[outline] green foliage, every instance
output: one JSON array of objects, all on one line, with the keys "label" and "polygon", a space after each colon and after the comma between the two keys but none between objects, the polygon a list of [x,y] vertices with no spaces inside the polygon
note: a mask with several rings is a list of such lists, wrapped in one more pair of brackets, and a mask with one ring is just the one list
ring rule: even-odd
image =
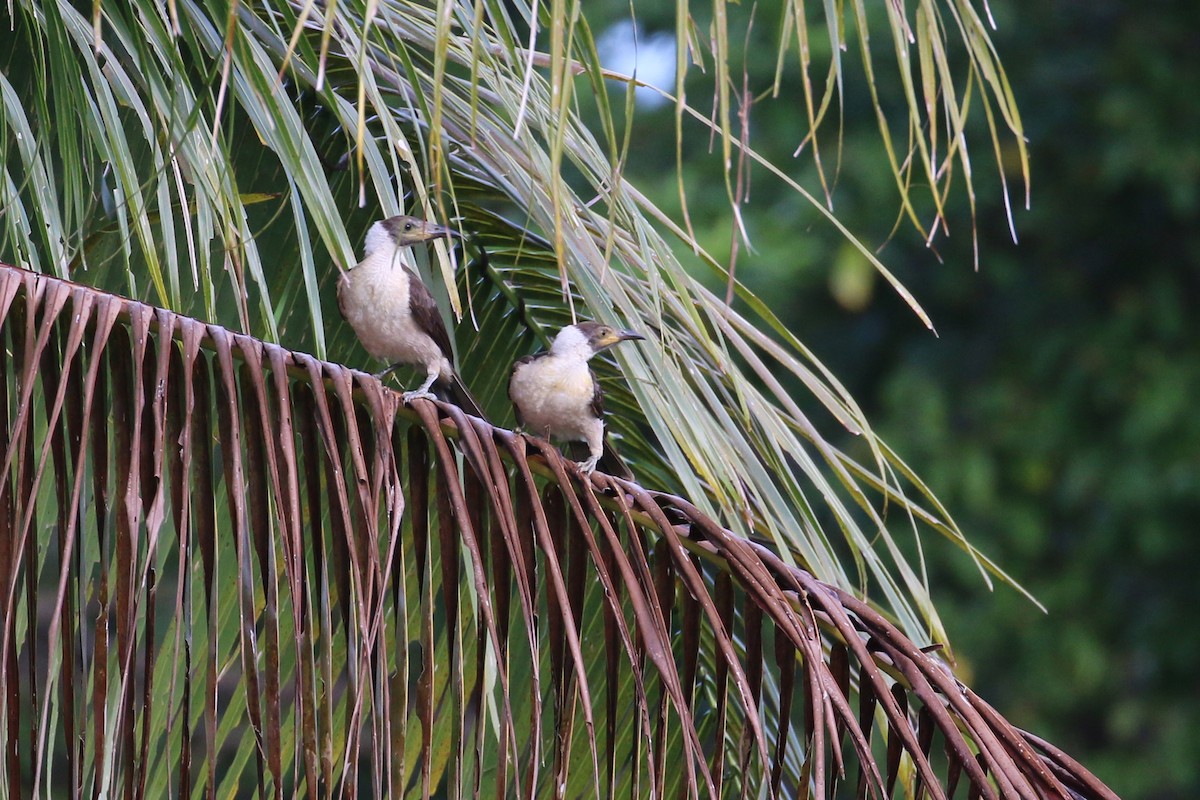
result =
[{"label": "green foliage", "polygon": [[[1160,44],[1195,28],[1148,18],[1119,38],[1111,74],[1093,75],[1103,53],[1067,50],[1080,34],[1040,7],[1000,25],[1038,110],[1034,147],[1052,136],[1062,146],[1040,158],[1039,185],[1072,189],[1068,202],[1020,218],[1024,248],[1001,254],[1005,189],[981,165],[991,156],[1020,202],[1026,131],[988,54],[984,23],[963,3],[916,3],[909,40],[892,4],[822,4],[842,14],[799,60],[781,57],[779,35],[800,3],[753,6],[716,3],[714,18],[673,21],[682,37],[714,46],[693,52],[706,66],[687,75],[688,107],[626,122],[617,93],[606,96],[587,27],[564,24],[577,9],[561,3],[538,47],[550,52],[537,65],[522,59],[523,21],[481,28],[475,8],[502,19],[512,4],[482,3],[453,17],[410,3],[336,3],[337,33],[309,16],[316,6],[133,2],[17,5],[9,26],[23,45],[3,57],[3,256],[203,317],[209,321],[366,365],[344,328],[332,322],[331,282],[371,219],[410,206],[429,216],[463,215],[497,253],[509,289],[464,278],[462,296],[494,299],[570,280],[577,291],[516,315],[515,304],[497,306],[463,361],[492,368],[480,381],[495,388],[512,353],[535,345],[529,322],[552,327],[572,309],[621,316],[662,333],[659,349],[622,358],[631,382],[622,432],[655,477],[672,481],[742,532],[758,523],[825,579],[870,592],[914,635],[940,632],[915,540],[932,528],[975,555],[937,504],[899,476],[905,468],[874,436],[851,396],[873,397],[901,454],[912,454],[1006,564],[1054,570],[1036,586],[1043,601],[1112,609],[1107,627],[1073,627],[1068,638],[1019,599],[1024,625],[993,650],[974,637],[987,625],[959,622],[971,664],[993,663],[1029,682],[1019,694],[1052,711],[1061,697],[1061,664],[1007,664],[1030,629],[1065,649],[1092,713],[1132,673],[1172,715],[1153,742],[1187,753],[1186,716],[1164,687],[1192,661],[1168,602],[1134,616],[1126,605],[1156,595],[1125,560],[1103,581],[1099,544],[1151,559],[1157,582],[1185,572],[1176,525],[1186,526],[1195,498],[1188,402],[1197,378],[1145,343],[1154,335],[1186,352],[1197,340],[1173,280],[1140,278],[1147,241],[1175,243],[1171,263],[1197,263],[1184,221],[1197,207],[1194,109],[1175,100],[1192,86]],[[936,304],[937,341],[891,291],[872,291],[872,249],[895,235],[883,258],[899,277]],[[1131,746],[1156,717],[1121,702],[1101,722],[1121,767],[1150,763]],[[742,63],[753,103],[749,193],[735,179]],[[1123,634],[1140,656],[1164,638],[1176,648],[1168,659],[1138,658],[1108,670],[1097,659]],[[970,569],[971,598],[979,602],[974,562],[935,550],[935,581]],[[1098,214],[1073,232],[1067,224],[1101,185],[1119,220]],[[952,239],[933,237],[949,264],[936,269],[915,230],[933,231],[943,207]],[[842,236],[802,187],[820,198],[828,186],[836,213],[867,246]],[[1088,16],[1095,42],[1107,44],[1119,18],[1103,7]],[[593,135],[575,115],[590,88],[602,118]],[[1122,129],[1121,142],[1096,154],[1087,148],[1104,125]],[[1082,88],[1097,97],[1085,124],[1070,115]],[[899,75],[882,67],[887,49],[919,66]],[[956,144],[960,127],[977,147],[974,173]],[[686,216],[692,228],[668,243],[661,230]],[[1051,386],[1068,390],[1050,411],[1038,392]],[[431,271],[448,280],[453,264],[438,250]],[[1160,454],[1173,454],[1163,478],[1146,474]],[[828,109],[818,139],[804,139],[820,108]],[[1190,761],[1182,755],[1170,780],[1183,786]],[[865,310],[851,316],[824,297],[827,282],[845,307]],[[811,353],[834,362],[848,394]],[[908,537],[909,511],[931,515]],[[743,226],[754,249],[729,247]],[[687,163],[682,178],[654,169]],[[970,248],[977,212],[983,247]],[[732,314],[722,305],[727,289],[737,291]],[[749,290],[722,272],[729,261]],[[939,18],[948,41],[928,35]],[[867,434],[843,443],[844,426]],[[862,491],[873,474],[888,487]],[[940,362],[958,346],[965,360]],[[968,272],[978,256],[984,278]]]},{"label": "green foliage", "polygon": [[[1077,14],[1074,9],[1027,2],[990,4],[998,20],[997,48],[1006,55],[1029,135],[1034,184],[1030,211],[1016,213],[1017,246],[1002,223],[1002,187],[990,176],[979,179],[980,271],[972,272],[971,219],[952,213],[949,237],[934,241],[941,263],[903,228],[891,233],[898,203],[884,164],[871,152],[869,112],[848,107],[841,171],[833,197],[838,216],[904,279],[935,322],[937,339],[915,325],[909,311],[878,287],[865,309],[845,307],[834,290],[847,268],[842,244],[816,226],[816,215],[755,172],[750,226],[753,250],[741,252],[738,272],[846,383],[884,435],[922,474],[980,548],[1006,566],[1048,609],[1046,616],[1014,592],[982,593],[971,563],[939,548],[925,548],[936,600],[944,605],[960,668],[1025,726],[1064,744],[1128,798],[1187,798],[1200,792],[1200,702],[1195,691],[1195,565],[1200,559],[1200,541],[1193,534],[1200,511],[1200,426],[1193,408],[1200,389],[1200,317],[1195,313],[1200,255],[1194,220],[1200,205],[1200,106],[1189,100],[1200,74],[1189,38],[1198,21],[1195,5],[1176,1],[1147,14],[1110,2]],[[727,245],[731,219],[718,202],[691,209],[716,251]],[[765,103],[750,116],[756,130],[780,130],[782,109]],[[639,168],[650,169],[666,150],[640,149]],[[688,182],[704,182],[699,166]]]},{"label": "green foliage", "polygon": [[1193,534],[1200,515],[1200,424],[1193,406],[1200,390],[1199,248],[1193,229],[1200,198],[1200,159],[1195,137],[1200,121],[1195,103],[1181,102],[1200,78],[1185,32],[1196,23],[1195,6],[1176,2],[1150,16],[1106,6],[1082,21],[1026,4],[1021,31],[1004,36],[1000,46],[1015,57],[1014,79],[1026,99],[1037,178],[1032,211],[1019,216],[1020,247],[984,243],[989,255],[974,287],[942,272],[921,295],[938,321],[942,342],[895,342],[881,383],[882,428],[913,458],[981,546],[1020,576],[1051,613],[1043,619],[1010,593],[980,598],[961,571],[947,572],[955,620],[947,622],[973,674],[1026,728],[1043,731],[1082,757],[1125,798],[1187,798],[1200,791],[1200,715],[1194,670],[1200,651],[1194,631],[1195,564],[1200,562],[1200,541]]},{"label": "green foliage", "polygon": [[[18,4],[11,24],[32,59],[9,58],[1,139],[9,192],[0,255],[265,338],[363,363],[344,326],[330,325],[331,283],[370,220],[406,209],[428,217],[468,220],[480,243],[505,255],[507,274],[491,295],[470,282],[455,292],[455,263],[440,243],[434,248],[429,277],[446,289],[447,317],[466,314],[463,298],[478,296],[517,313],[472,316],[459,327],[463,362],[482,389],[502,387],[513,355],[570,317],[608,317],[654,334],[646,344],[616,355],[630,381],[614,425],[634,459],[738,531],[764,530],[792,560],[845,587],[865,590],[915,636],[945,639],[919,570],[900,555],[893,527],[946,536],[991,572],[899,458],[880,441],[836,380],[777,319],[772,308],[740,285],[677,217],[648,201],[622,159],[636,139],[617,123],[588,25],[575,6],[547,9],[531,53],[523,49],[532,8],[499,4],[427,6],[394,0],[383,3],[341,3],[328,7],[136,2],[95,5],[89,14],[66,5]],[[873,149],[889,151],[899,130],[908,129],[921,156],[885,167],[897,186],[924,172],[930,181],[907,202],[938,209],[966,152],[957,145],[936,156],[937,129],[959,131],[968,95],[1008,121],[979,140],[1020,139],[1020,120],[977,18],[932,36],[908,34],[940,13],[956,19],[962,8],[925,3],[911,19],[888,9],[868,17],[857,4],[820,23],[797,17],[798,3],[779,7],[785,27],[765,40],[782,63],[795,61],[807,92],[811,52],[797,49],[813,23],[857,35],[869,108],[881,118]],[[901,284],[784,170],[735,124],[743,93],[731,91],[745,9],[718,3],[710,20],[684,12],[677,18],[715,98],[713,116],[679,97],[675,147],[690,159],[697,129],[715,144],[726,206],[747,199],[736,173],[752,161],[773,173],[921,313]],[[873,67],[867,29],[893,40],[895,67]],[[859,465],[829,442],[846,429],[868,442]],[[930,67],[951,46],[959,47],[964,77]],[[591,89],[600,121],[588,128],[576,102]],[[800,144],[820,113],[793,123],[790,148]],[[702,266],[722,287],[713,292],[683,266]],[[825,57],[840,76],[840,50],[831,46]],[[831,166],[813,157],[814,186]],[[919,71],[925,104],[908,92]],[[511,302],[529,292],[539,303]]]}]

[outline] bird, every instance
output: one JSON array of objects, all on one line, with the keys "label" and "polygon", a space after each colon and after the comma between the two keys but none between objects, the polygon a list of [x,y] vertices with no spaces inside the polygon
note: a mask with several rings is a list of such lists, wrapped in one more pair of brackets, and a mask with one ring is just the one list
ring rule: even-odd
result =
[{"label": "bird", "polygon": [[374,223],[366,235],[363,260],[342,274],[336,287],[339,309],[369,354],[390,365],[374,375],[380,380],[403,364],[425,369],[425,381],[416,389],[403,393],[405,403],[418,399],[437,399],[431,387],[443,392],[466,412],[484,418],[482,411],[455,369],[451,342],[433,295],[414,271],[401,260],[401,249],[440,238],[460,237],[455,230],[412,216],[398,215]]},{"label": "bird", "polygon": [[[562,328],[556,336],[548,351],[523,357],[513,365],[508,389],[519,426],[544,438],[556,437],[566,441],[581,441],[587,444],[589,457],[576,464],[583,475],[591,474],[606,452],[603,397],[600,384],[588,365],[589,360],[598,353],[621,342],[646,339],[641,334],[593,321],[585,321]],[[629,474],[619,459],[613,459],[615,468],[606,471]]]}]

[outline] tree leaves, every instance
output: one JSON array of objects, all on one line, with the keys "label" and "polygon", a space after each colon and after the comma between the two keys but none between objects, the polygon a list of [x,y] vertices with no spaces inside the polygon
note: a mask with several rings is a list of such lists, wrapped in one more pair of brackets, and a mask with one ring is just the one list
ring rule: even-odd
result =
[{"label": "tree leaves", "polygon": [[[141,2],[96,5],[90,18],[68,5],[18,4],[13,28],[31,58],[9,58],[3,82],[4,248],[17,261],[153,300],[157,308],[6,268],[0,281],[5,459],[0,477],[3,745],[11,790],[144,795],[617,795],[826,793],[858,759],[864,793],[877,797],[894,781],[938,795],[936,736],[945,738],[947,775],[963,775],[979,795],[1061,796],[1060,782],[1105,797],[1083,770],[1047,748],[1048,760],[906,638],[941,629],[924,584],[893,542],[883,511],[893,506],[976,555],[929,493],[872,431],[851,398],[790,332],[622,174],[612,119],[600,146],[572,103],[580,74],[605,93],[588,25],[559,4],[542,53],[533,9],[496,4],[339,3],[328,6]],[[645,348],[620,356],[630,386],[611,393],[628,453],[666,494],[600,477],[583,483],[555,449],[428,402],[409,408],[367,375],[264,342],[281,340],[325,354],[322,253],[347,266],[356,227],[410,203],[425,216],[463,216],[497,259],[461,279],[476,334],[458,343],[473,382],[495,390],[517,350],[578,315],[618,319],[654,335]],[[952,152],[935,165],[936,124],[897,180],[921,162],[939,215],[954,156],[967,166],[955,93],[941,93]],[[948,84],[936,13],[921,5],[919,48],[926,108]],[[867,442],[865,466],[838,450],[776,376],[803,386],[820,410]],[[964,16],[974,66],[1005,108],[1012,100],[976,18]],[[696,280],[659,232],[666,228],[730,283],[734,308]],[[762,160],[730,124],[729,65],[721,59],[718,115],[724,156]],[[462,312],[451,260],[439,245],[432,264],[452,310]],[[897,626],[845,590],[865,584]],[[903,63],[903,9],[886,8]],[[696,22],[681,12],[678,27],[698,42]],[[700,113],[679,93],[678,119]]]},{"label": "tree leaves", "polygon": [[4,588],[0,726],[10,787],[161,796],[250,790],[266,795],[598,795],[682,792],[692,796],[807,792],[826,797],[857,760],[867,796],[886,795],[895,781],[942,798],[945,781],[966,780],[981,797],[1113,797],[1067,756],[1013,728],[875,610],[719,525],[684,499],[598,474],[586,481],[554,448],[467,416],[455,407],[418,400],[410,409],[372,377],[166,311],[6,266],[0,271],[0,331],[5,339],[1,410],[9,431],[0,481],[0,588]]},{"label": "tree leaves", "polygon": [[[353,246],[370,221],[402,210],[442,219],[457,217],[495,253],[493,295],[469,280],[457,289],[454,259],[436,244],[428,271],[449,315],[464,318],[459,362],[485,405],[513,359],[569,319],[601,317],[654,335],[644,347],[618,355],[630,389],[610,393],[624,456],[643,465],[656,486],[686,493],[700,508],[740,534],[765,533],[796,563],[845,588],[866,586],[909,635],[945,638],[927,587],[899,544],[886,510],[921,536],[931,531],[950,538],[987,573],[1003,574],[975,550],[897,455],[878,439],[852,398],[806,348],[698,242],[688,226],[653,205],[624,171],[616,121],[604,118],[595,133],[574,101],[578,80],[601,95],[600,111],[614,113],[587,22],[566,6],[545,24],[529,7],[490,3],[430,7],[402,0],[329,6],[138,2],[97,5],[91,17],[67,5],[17,4],[13,13],[16,54],[5,65],[1,143],[9,204],[0,220],[0,244],[11,260],[145,300],[256,336],[352,363],[363,357],[346,332],[326,325],[322,301],[334,272],[354,262]],[[953,5],[959,30],[938,26],[936,9],[923,2],[918,24],[922,107],[908,60],[910,20],[899,7],[884,9],[905,81],[910,133],[924,143],[917,158],[892,160],[906,198],[913,169],[925,172],[939,215],[956,159],[966,164],[962,126],[967,93],[953,91],[943,39],[960,36],[987,91],[979,94],[1020,139],[1019,119],[978,19]],[[715,96],[722,154],[763,168],[840,226],[825,207],[735,130],[729,105],[739,99],[723,82]],[[810,24],[794,3],[788,6],[781,58]],[[697,57],[702,26],[682,4],[678,29]],[[714,52],[730,52],[726,38],[738,9],[720,3],[723,24],[714,28]],[[826,4],[832,42],[846,40],[846,10]],[[919,307],[866,246],[842,231],[919,313]],[[712,270],[736,298],[733,307],[695,276]],[[847,430],[862,441],[863,464],[835,445]],[[679,92],[678,121],[711,118]],[[938,160],[939,112],[953,145]],[[843,92],[842,58],[834,48],[831,78]],[[810,129],[824,116],[828,98],[806,114]],[[869,64],[865,20],[858,31]]]}]

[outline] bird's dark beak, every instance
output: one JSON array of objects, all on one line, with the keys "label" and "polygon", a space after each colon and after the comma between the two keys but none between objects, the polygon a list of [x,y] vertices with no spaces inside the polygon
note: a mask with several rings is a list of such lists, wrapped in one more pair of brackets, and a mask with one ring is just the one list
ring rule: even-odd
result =
[{"label": "bird's dark beak", "polygon": [[462,239],[461,234],[455,229],[433,223],[426,222],[423,229],[418,235],[420,241],[427,241],[439,238],[456,239]]},{"label": "bird's dark beak", "polygon": [[596,344],[598,344],[597,350],[603,350],[625,341],[640,340],[645,340],[644,336],[633,331],[627,330],[614,330],[607,336]]}]

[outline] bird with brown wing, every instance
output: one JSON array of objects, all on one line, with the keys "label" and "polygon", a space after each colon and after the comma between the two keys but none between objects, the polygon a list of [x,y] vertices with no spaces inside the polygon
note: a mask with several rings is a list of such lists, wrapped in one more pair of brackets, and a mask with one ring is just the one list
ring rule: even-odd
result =
[{"label": "bird with brown wing", "polygon": [[598,353],[621,342],[645,339],[641,334],[592,321],[586,321],[563,328],[557,335],[548,351],[522,358],[515,363],[510,377],[509,392],[519,426],[543,438],[557,437],[561,440],[586,442],[589,457],[577,464],[585,476],[595,470],[603,457],[602,471],[622,477],[631,477],[627,468],[612,452],[606,441],[602,390],[598,380],[588,365],[589,360]]},{"label": "bird with brown wing", "polygon": [[406,365],[425,370],[425,381],[416,389],[403,394],[405,402],[421,398],[434,399],[433,388],[448,393],[449,399],[471,414],[482,417],[483,413],[455,369],[451,341],[433,295],[414,270],[401,260],[401,251],[416,244],[458,236],[454,230],[416,217],[402,215],[375,222],[367,233],[362,261],[342,275],[337,286],[339,308],[369,354],[390,365],[375,375],[381,379],[398,367]]}]

